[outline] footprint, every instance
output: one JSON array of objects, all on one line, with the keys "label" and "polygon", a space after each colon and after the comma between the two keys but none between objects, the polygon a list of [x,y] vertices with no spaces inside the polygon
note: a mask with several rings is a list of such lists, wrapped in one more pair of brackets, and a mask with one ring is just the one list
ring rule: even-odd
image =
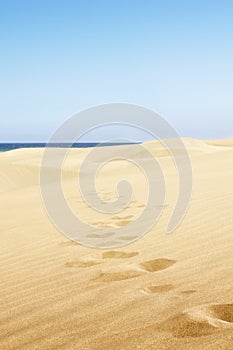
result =
[{"label": "footprint", "polygon": [[119,237],[119,240],[124,240],[129,241],[134,240],[140,238],[137,236],[123,236]]},{"label": "footprint", "polygon": [[211,325],[216,327],[217,328],[232,328],[233,330],[233,304],[211,304],[207,305],[204,305],[192,308],[192,309],[187,310],[187,314],[188,313],[193,317],[197,319],[207,320]]},{"label": "footprint", "polygon": [[131,224],[131,220],[122,220],[117,222],[114,224],[118,227],[120,227],[128,225],[130,222]]},{"label": "footprint", "polygon": [[133,270],[127,270],[129,271],[113,272],[103,272],[94,280],[97,280],[103,282],[111,282],[125,280],[130,279],[141,276],[142,274],[141,272]]},{"label": "footprint", "polygon": [[190,295],[196,292],[196,290],[184,290],[180,292],[183,294]]},{"label": "footprint", "polygon": [[233,304],[217,304],[209,307],[209,309],[213,317],[219,320],[227,322],[233,324]]},{"label": "footprint", "polygon": [[111,219],[115,221],[115,225],[118,227],[126,226],[127,225],[133,221],[131,220],[129,220],[135,216],[133,215],[129,215],[124,217],[119,216],[115,216],[111,218]]},{"label": "footprint", "polygon": [[174,337],[178,338],[193,337],[197,337],[206,336],[217,332],[221,329],[233,329],[233,304],[213,304],[209,305],[205,305],[196,307],[189,309],[184,312],[177,315],[161,323],[158,327],[159,330],[168,332],[172,333]]},{"label": "footprint", "polygon": [[65,263],[65,267],[75,267],[86,268],[98,265],[102,263],[103,262],[93,261],[89,260],[91,261],[69,261]]},{"label": "footprint", "polygon": [[130,258],[138,255],[140,253],[136,252],[130,252],[126,253],[128,252],[118,251],[107,251],[102,254],[102,258],[107,259],[105,258],[120,259]]},{"label": "footprint", "polygon": [[135,216],[133,215],[129,215],[124,217],[116,216],[112,217],[113,220],[120,220],[129,219]]},{"label": "footprint", "polygon": [[115,234],[112,232],[106,232],[108,233],[98,234],[87,234],[86,237],[89,238],[104,238],[113,236]]},{"label": "footprint", "polygon": [[182,313],[165,321],[158,326],[158,330],[168,332],[172,334],[173,336],[177,338],[196,337],[206,336],[214,333],[218,330],[206,320],[196,320],[191,318],[188,314]]},{"label": "footprint", "polygon": [[174,260],[166,259],[160,258],[162,259],[157,259],[144,262],[140,263],[140,266],[145,270],[149,272],[153,272],[165,269],[171,266],[177,262]]},{"label": "footprint", "polygon": [[115,224],[103,222],[99,221],[101,222],[94,222],[90,224],[93,226],[95,226],[99,228],[104,228],[109,229],[118,227],[115,225]]},{"label": "footprint", "polygon": [[145,288],[144,290],[145,292],[150,294],[159,293],[167,292],[174,289],[174,286],[170,284],[166,284],[168,285],[153,285]]}]

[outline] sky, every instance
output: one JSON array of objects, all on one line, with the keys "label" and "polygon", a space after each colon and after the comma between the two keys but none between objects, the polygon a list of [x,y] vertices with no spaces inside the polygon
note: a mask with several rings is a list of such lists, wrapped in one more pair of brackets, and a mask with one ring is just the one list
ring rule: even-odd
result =
[{"label": "sky", "polygon": [[[181,136],[206,139],[233,137],[233,0],[193,0],[187,1],[175,0],[69,0],[65,1],[53,0],[28,1],[22,0],[0,0],[0,142],[19,142],[48,141],[53,132],[69,117],[85,109],[96,105],[117,102],[125,102],[143,106],[162,114]],[[87,134],[87,141],[96,141],[104,135],[111,139],[111,128],[101,134]],[[131,133],[132,138],[141,138]],[[121,137],[122,127],[117,136]]]}]

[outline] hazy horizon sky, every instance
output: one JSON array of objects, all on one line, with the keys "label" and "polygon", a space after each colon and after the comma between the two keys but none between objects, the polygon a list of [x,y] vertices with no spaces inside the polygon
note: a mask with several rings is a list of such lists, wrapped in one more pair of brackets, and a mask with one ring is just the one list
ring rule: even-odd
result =
[{"label": "hazy horizon sky", "polygon": [[[43,1],[8,1],[0,0],[0,41],[1,45],[0,68],[0,142],[47,141],[55,129],[66,119],[79,111],[95,105],[114,102],[126,102],[143,106],[161,113],[176,129],[181,136],[207,139],[233,137],[233,1],[203,1],[131,0]],[[91,142],[100,135],[91,135]]]}]

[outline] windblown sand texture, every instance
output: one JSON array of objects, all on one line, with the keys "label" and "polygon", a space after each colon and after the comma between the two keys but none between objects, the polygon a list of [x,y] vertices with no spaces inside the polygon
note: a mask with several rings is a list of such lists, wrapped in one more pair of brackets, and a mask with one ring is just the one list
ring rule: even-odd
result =
[{"label": "windblown sand texture", "polygon": [[[157,223],[145,236],[131,244],[118,249],[102,250],[88,248],[67,239],[50,221],[44,209],[41,198],[39,180],[42,149],[23,149],[0,153],[0,190],[1,194],[0,223],[0,274],[1,278],[0,350],[138,350],[233,350],[233,144],[233,140],[202,141],[190,139],[184,139],[192,163],[193,173],[193,192],[188,212],[183,222],[172,235],[166,235],[165,230],[175,204],[178,187],[177,172],[167,152],[157,140],[144,145],[158,160],[165,175],[167,192],[162,215]],[[118,229],[131,223],[143,210],[147,197],[146,182],[144,177],[134,165],[121,160],[107,164],[101,171],[97,180],[97,190],[104,201],[113,201],[118,197],[114,187],[122,177],[130,180],[133,188],[133,197],[128,207],[122,212],[113,215],[95,212],[84,203],[77,188],[77,177],[76,170],[89,150],[72,149],[64,163],[63,182],[64,193],[73,211],[92,226]],[[135,235],[129,230],[128,235],[120,238],[123,242]],[[91,233],[89,239],[96,239]]]}]

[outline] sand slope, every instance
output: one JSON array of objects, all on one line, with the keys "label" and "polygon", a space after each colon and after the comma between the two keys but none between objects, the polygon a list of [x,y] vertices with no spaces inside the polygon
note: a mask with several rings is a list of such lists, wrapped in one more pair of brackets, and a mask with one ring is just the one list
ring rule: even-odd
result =
[{"label": "sand slope", "polygon": [[[45,213],[41,200],[39,185],[39,173],[42,151],[38,149],[17,150],[0,154],[0,191],[1,195],[0,210],[1,219],[0,224],[0,273],[1,279],[0,350],[62,349],[67,350],[151,349],[160,350],[229,350],[233,349],[233,261],[232,257],[233,245],[233,162],[233,140],[205,141],[185,139],[192,163],[194,179],[192,200],[185,220],[172,235],[165,235],[165,229],[176,198],[177,185],[176,170],[163,147],[157,142],[149,142],[145,146],[159,158],[166,176],[167,196],[162,216],[156,226],[143,238],[128,246],[110,251],[87,248],[66,239],[52,224]],[[133,166],[121,162],[107,166],[99,181],[99,190],[103,199],[112,201],[115,197],[115,182],[123,172],[131,178],[135,188],[133,200],[125,211],[116,215],[97,214],[86,207],[74,189],[76,178],[72,168],[85,157],[87,150],[72,150],[64,166],[64,189],[74,211],[79,213],[86,221],[97,227],[122,227],[139,215],[145,203],[145,190],[139,174],[134,173]]]}]

